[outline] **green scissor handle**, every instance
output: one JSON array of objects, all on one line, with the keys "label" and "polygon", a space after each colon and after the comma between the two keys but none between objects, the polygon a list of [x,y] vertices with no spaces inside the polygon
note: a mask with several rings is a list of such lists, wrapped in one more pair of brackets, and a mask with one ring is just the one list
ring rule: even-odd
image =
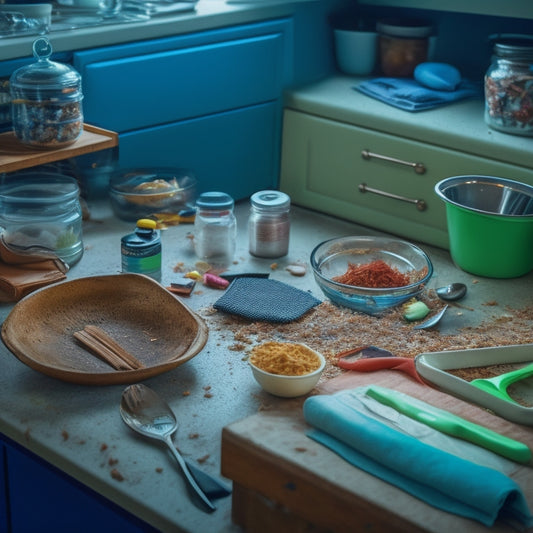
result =
[{"label": "green scissor handle", "polygon": [[516,403],[514,399],[509,396],[506,389],[513,383],[533,375],[533,364],[531,364],[522,368],[490,378],[481,378],[471,381],[470,384],[475,386],[480,389],[504,400]]},{"label": "green scissor handle", "polygon": [[376,386],[371,386],[366,390],[366,395],[392,408],[409,417],[451,436],[457,437],[485,448],[519,463],[529,463],[533,457],[530,448],[525,444],[500,434],[489,429],[469,421],[445,410],[437,408],[431,405],[394,390]]}]

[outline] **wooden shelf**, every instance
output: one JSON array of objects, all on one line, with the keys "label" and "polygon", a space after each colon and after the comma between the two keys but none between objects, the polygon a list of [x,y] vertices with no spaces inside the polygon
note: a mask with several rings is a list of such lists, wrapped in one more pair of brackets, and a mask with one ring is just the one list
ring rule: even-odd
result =
[{"label": "wooden shelf", "polygon": [[84,123],[84,128],[82,134],[78,140],[73,144],[63,148],[55,150],[36,150],[21,143],[15,136],[13,132],[7,132],[0,135],[0,173],[4,173],[11,172],[65,159],[98,151],[118,146],[118,134],[114,132],[95,127]]}]

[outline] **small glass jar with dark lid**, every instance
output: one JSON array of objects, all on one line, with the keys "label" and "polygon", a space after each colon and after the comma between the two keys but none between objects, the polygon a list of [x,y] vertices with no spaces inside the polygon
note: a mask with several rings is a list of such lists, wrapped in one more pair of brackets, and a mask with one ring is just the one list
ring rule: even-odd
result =
[{"label": "small glass jar with dark lid", "polygon": [[494,41],[493,55],[491,64],[485,76],[485,122],[493,129],[507,133],[528,136],[533,136],[533,36],[504,36]]},{"label": "small glass jar with dark lid", "polygon": [[83,127],[81,76],[77,71],[68,65],[51,61],[52,47],[49,40],[44,36],[33,42],[33,53],[38,62],[17,69],[10,77],[11,113],[14,133],[21,142],[35,148],[54,149],[69,145],[76,141],[82,133]]}]

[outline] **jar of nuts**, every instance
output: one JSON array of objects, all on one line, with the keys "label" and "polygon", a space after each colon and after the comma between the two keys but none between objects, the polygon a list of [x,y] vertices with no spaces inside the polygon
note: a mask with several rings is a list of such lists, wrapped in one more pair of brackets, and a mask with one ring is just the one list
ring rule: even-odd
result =
[{"label": "jar of nuts", "polygon": [[53,149],[69,145],[76,141],[82,133],[83,127],[81,77],[77,71],[68,65],[49,60],[53,49],[47,37],[42,37],[33,42],[33,53],[38,62],[17,69],[10,77],[11,113],[14,133],[21,142],[36,148]]}]

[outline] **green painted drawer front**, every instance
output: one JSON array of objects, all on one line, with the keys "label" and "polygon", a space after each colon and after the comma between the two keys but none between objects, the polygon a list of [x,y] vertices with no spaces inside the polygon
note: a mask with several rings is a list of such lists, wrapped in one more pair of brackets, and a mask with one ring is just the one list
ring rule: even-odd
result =
[{"label": "green painted drawer front", "polygon": [[[447,248],[448,241],[444,203],[434,194],[434,184],[449,176],[471,174],[501,176],[533,184],[533,170],[510,165],[469,154],[402,138],[375,131],[290,110],[284,112],[283,141],[280,186],[283,191],[287,192],[295,203],[408,238]],[[366,159],[362,157],[363,150],[409,163],[420,163],[427,170],[422,174],[416,173],[414,167],[373,157]],[[361,184],[387,194],[399,196],[410,201],[402,200],[360,190]],[[420,211],[414,201],[422,201],[426,208]]]}]

